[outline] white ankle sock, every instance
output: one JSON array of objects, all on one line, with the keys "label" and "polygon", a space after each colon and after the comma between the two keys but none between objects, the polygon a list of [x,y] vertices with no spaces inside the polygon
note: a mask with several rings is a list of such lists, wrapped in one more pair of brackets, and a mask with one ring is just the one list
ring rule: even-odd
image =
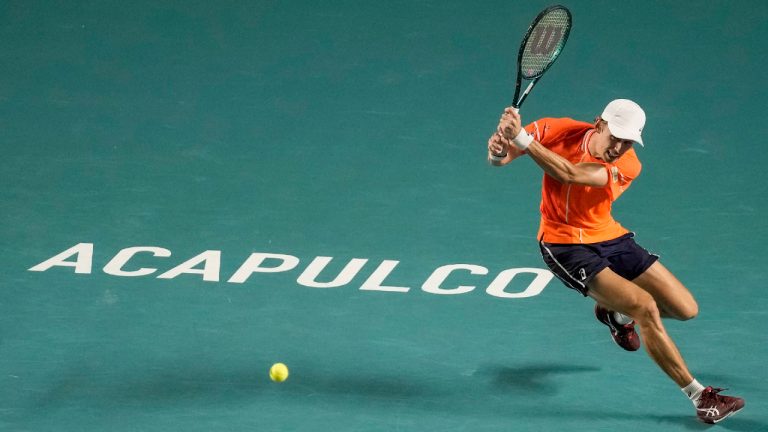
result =
[{"label": "white ankle sock", "polygon": [[697,406],[700,396],[705,387],[700,384],[695,378],[692,382],[685,387],[681,389],[686,396],[690,399],[695,406]]},{"label": "white ankle sock", "polygon": [[633,320],[632,318],[622,314],[618,312],[613,312],[613,316],[616,323],[623,325],[631,323]]}]

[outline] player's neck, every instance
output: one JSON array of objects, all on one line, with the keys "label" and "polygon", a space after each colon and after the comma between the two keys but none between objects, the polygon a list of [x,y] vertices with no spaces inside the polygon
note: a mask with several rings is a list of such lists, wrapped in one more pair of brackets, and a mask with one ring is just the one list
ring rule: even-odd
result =
[{"label": "player's neck", "polygon": [[598,153],[597,155],[594,149],[596,145],[595,134],[596,136],[596,129],[591,129],[587,132],[586,143],[586,150],[593,158],[600,159]]}]

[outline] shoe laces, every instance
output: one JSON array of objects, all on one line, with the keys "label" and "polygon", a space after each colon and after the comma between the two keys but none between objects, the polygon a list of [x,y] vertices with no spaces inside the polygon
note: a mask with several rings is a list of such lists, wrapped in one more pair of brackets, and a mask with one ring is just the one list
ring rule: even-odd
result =
[{"label": "shoe laces", "polygon": [[716,401],[722,400],[724,398],[719,393],[728,389],[724,388],[710,387],[710,391],[706,393],[702,399],[706,398],[707,399],[712,399]]}]

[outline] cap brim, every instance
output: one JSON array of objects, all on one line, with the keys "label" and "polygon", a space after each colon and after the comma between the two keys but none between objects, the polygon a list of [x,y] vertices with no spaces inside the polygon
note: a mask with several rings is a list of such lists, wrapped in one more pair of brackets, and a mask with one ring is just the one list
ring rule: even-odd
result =
[{"label": "cap brim", "polygon": [[638,132],[619,127],[608,122],[608,127],[612,135],[618,138],[631,140],[639,145],[644,146],[640,133]]}]

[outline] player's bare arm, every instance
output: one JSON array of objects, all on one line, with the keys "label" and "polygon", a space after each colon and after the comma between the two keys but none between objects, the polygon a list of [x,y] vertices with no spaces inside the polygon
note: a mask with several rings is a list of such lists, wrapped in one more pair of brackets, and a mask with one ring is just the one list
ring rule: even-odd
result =
[{"label": "player's bare arm", "polygon": [[[608,175],[604,166],[597,163],[584,163],[574,164],[561,156],[549,150],[534,139],[528,146],[526,151],[537,164],[548,174],[562,183],[574,183],[589,186],[602,187],[608,183]],[[512,140],[522,129],[522,123],[520,115],[513,108],[506,108],[499,124],[497,134],[508,140]],[[509,145],[510,148],[517,149],[514,145]]]},{"label": "player's bare arm", "polygon": [[549,150],[538,142],[534,140],[529,146],[527,151],[530,157],[548,174],[560,182],[565,184],[574,183],[588,186],[601,187],[605,186],[608,181],[608,175],[605,166],[597,163],[585,163],[573,164],[561,156]]}]

